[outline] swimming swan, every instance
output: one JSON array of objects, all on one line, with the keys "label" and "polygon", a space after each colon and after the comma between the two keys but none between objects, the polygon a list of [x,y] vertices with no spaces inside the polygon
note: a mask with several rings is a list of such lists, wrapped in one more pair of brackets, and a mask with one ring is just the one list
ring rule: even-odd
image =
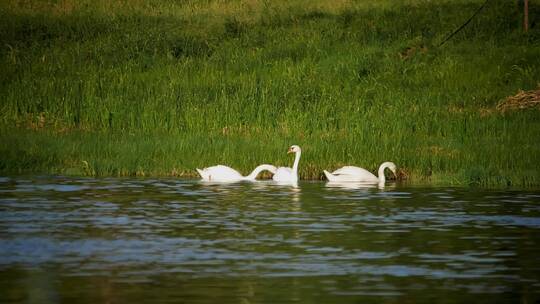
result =
[{"label": "swimming swan", "polygon": [[287,153],[296,153],[294,163],[292,169],[288,167],[278,167],[273,177],[273,181],[284,182],[292,182],[294,183],[298,181],[298,166],[301,154],[301,150],[299,146],[294,145],[289,148]]},{"label": "swimming swan", "polygon": [[248,180],[253,181],[257,176],[260,172],[266,170],[274,174],[276,173],[276,167],[272,165],[264,164],[258,166],[247,176],[242,176],[239,172],[234,169],[227,166],[222,165],[218,165],[201,169],[196,169],[203,181],[233,182],[236,181]]},{"label": "swimming swan", "polygon": [[391,170],[395,176],[396,172],[396,165],[391,162],[385,162],[380,165],[378,172],[378,177],[366,170],[362,168],[353,166],[346,166],[339,169],[331,173],[325,170],[324,169],[324,173],[327,179],[332,182],[359,182],[376,183],[380,183],[385,184],[385,179],[384,170],[387,168]]}]

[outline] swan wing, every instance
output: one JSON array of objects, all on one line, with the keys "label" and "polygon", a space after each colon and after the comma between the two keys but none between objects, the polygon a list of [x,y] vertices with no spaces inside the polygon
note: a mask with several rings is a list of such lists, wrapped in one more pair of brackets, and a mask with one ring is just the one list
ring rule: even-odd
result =
[{"label": "swan wing", "polygon": [[341,176],[345,177],[345,176],[356,181],[378,181],[378,178],[373,174],[367,170],[359,167],[353,166],[345,166],[332,172],[333,175]]},{"label": "swan wing", "polygon": [[278,167],[276,170],[274,175],[273,176],[273,180],[278,181],[289,181],[292,179],[293,173],[292,169],[288,167]]},{"label": "swan wing", "polygon": [[209,167],[202,170],[203,174],[198,170],[204,180],[215,181],[228,181],[239,180],[243,178],[243,177],[239,172],[234,169],[227,166],[221,165]]}]

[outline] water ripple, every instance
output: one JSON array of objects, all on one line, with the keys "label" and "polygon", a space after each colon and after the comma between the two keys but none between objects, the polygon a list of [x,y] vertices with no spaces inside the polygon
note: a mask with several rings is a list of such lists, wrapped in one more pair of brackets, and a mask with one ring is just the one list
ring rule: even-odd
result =
[{"label": "water ripple", "polygon": [[171,179],[73,179],[61,177],[16,178],[0,177],[0,268],[4,277],[0,287],[7,287],[7,276],[19,276],[22,270],[56,269],[61,276],[85,279],[113,276],[112,281],[134,284],[151,282],[165,276],[173,276],[172,280],[200,282],[227,277],[223,284],[247,279],[292,280],[315,283],[313,292],[325,291],[335,295],[348,296],[363,295],[396,297],[418,290],[430,290],[441,295],[458,290],[465,293],[499,293],[511,290],[518,284],[529,290],[540,290],[538,250],[540,246],[540,193],[533,191],[496,191],[452,188],[419,188],[390,185],[384,188],[335,185],[313,182],[285,185],[270,182],[212,183]]}]

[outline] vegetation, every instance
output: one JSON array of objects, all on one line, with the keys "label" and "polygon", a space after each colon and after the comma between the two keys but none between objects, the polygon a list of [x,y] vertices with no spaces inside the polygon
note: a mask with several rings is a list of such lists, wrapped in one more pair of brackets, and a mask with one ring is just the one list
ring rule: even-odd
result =
[{"label": "vegetation", "polygon": [[463,29],[442,46],[437,46],[482,4],[480,0],[290,1],[243,0],[172,1],[128,0],[124,1],[88,0],[27,1],[7,0],[0,4],[0,69],[0,172],[100,175],[195,176],[194,168],[224,163],[246,173],[260,163],[290,165],[293,160],[284,153],[292,143],[304,148],[299,172],[303,179],[322,179],[322,171],[351,163],[374,171],[382,161],[393,160],[400,169],[399,177],[413,181],[458,184],[539,186],[540,182],[540,123],[538,107],[513,111],[497,111],[498,102],[521,91],[535,89],[540,81],[540,7],[537,1],[529,3],[530,30],[522,32],[522,9],[513,1],[493,0]]}]

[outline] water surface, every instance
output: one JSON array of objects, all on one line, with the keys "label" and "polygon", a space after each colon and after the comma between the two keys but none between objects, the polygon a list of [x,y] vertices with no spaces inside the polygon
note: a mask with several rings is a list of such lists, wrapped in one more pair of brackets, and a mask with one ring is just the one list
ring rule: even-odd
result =
[{"label": "water surface", "polygon": [[297,186],[276,184],[269,181],[252,183],[212,184],[186,180],[164,179],[78,179],[59,177],[0,177],[0,303],[55,303],[60,302],[113,303],[154,302],[189,303],[330,303],[507,302],[536,303],[540,298],[540,191],[484,190],[465,188],[433,188],[390,185],[382,189],[345,184],[327,184],[323,182],[301,182]]}]

